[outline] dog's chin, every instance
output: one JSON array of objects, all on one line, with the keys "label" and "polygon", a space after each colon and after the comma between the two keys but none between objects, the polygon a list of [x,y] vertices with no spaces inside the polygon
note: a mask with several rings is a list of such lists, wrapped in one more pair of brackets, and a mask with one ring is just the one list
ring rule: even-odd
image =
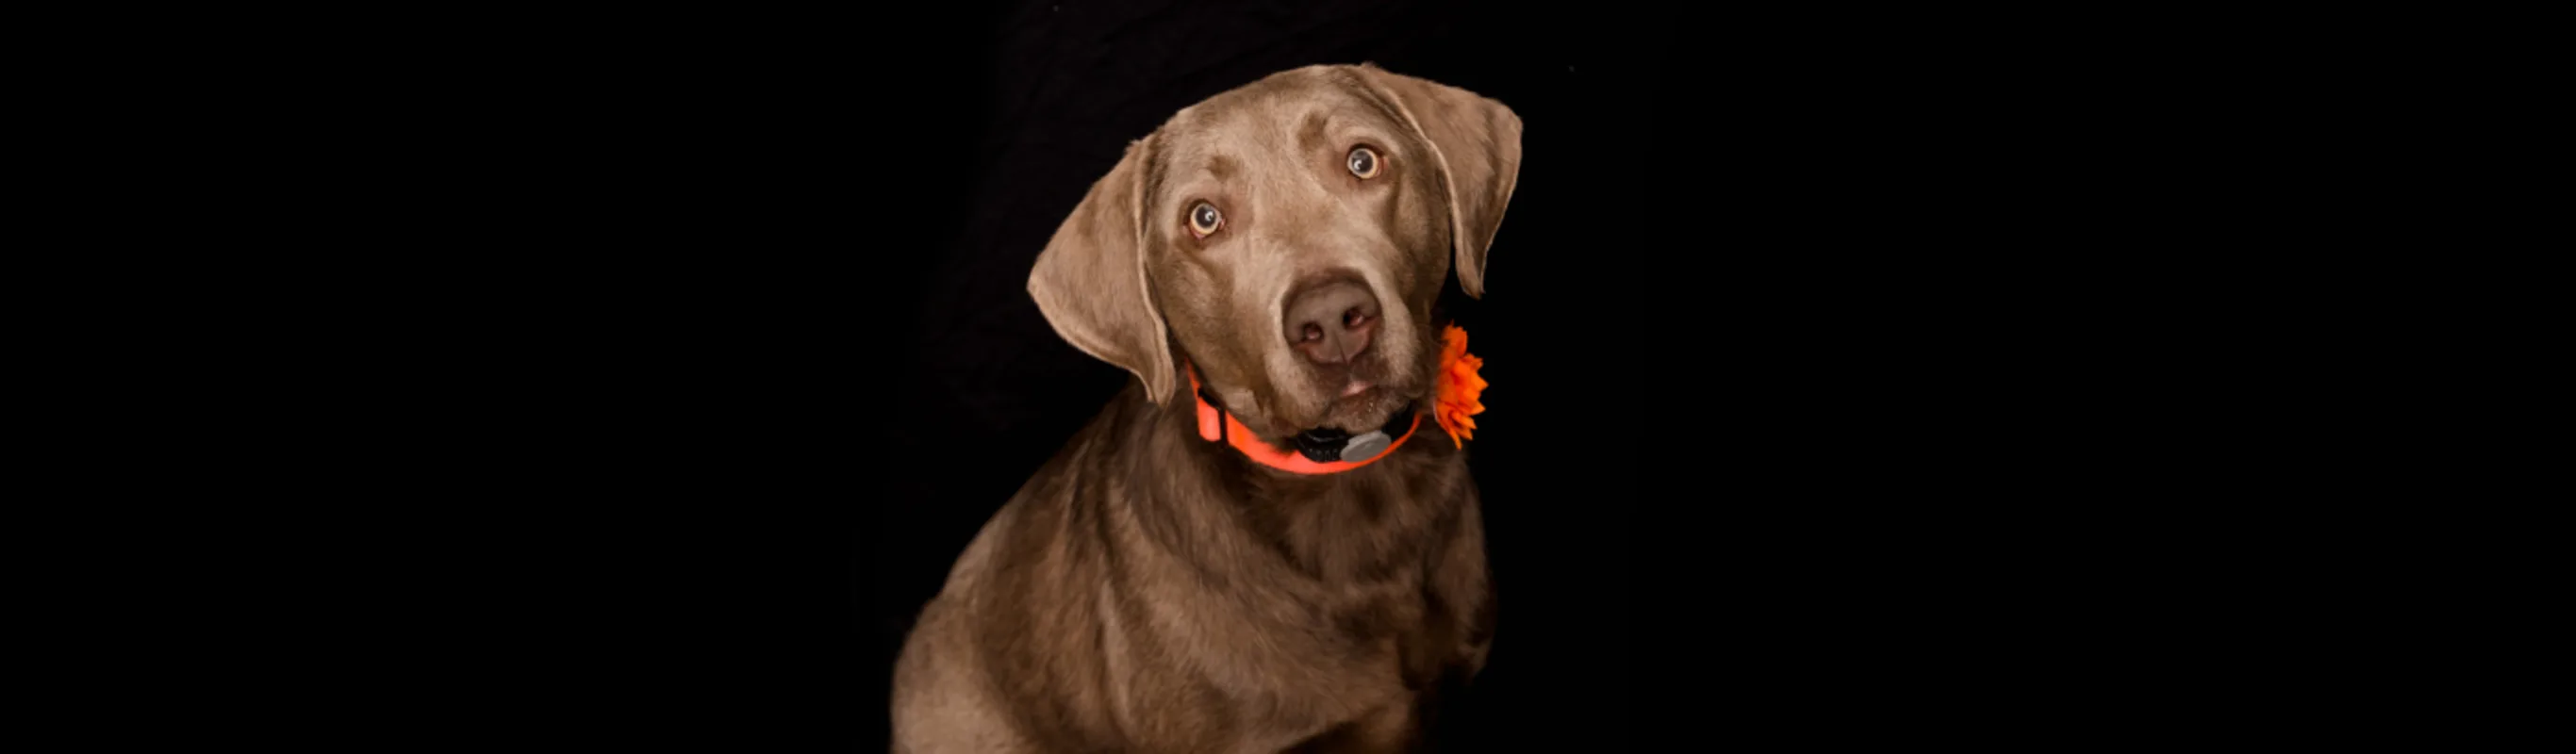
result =
[{"label": "dog's chin", "polygon": [[1355,393],[1337,397],[1327,407],[1320,420],[1312,426],[1338,429],[1354,435],[1361,434],[1380,428],[1401,412],[1411,411],[1420,391],[1396,387],[1371,385]]}]

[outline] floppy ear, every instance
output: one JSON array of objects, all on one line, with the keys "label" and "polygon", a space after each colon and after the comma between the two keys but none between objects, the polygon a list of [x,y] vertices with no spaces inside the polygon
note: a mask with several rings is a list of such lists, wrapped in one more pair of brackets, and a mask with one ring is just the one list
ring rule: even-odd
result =
[{"label": "floppy ear", "polygon": [[1058,335],[1095,358],[1126,369],[1143,381],[1148,399],[1159,406],[1173,393],[1175,364],[1170,353],[1166,326],[1147,284],[1141,210],[1144,178],[1153,136],[1131,144],[1120,162],[1093,186],[1041,252],[1028,281],[1028,291]]},{"label": "floppy ear", "polygon": [[1465,90],[1394,73],[1364,63],[1356,67],[1362,81],[1393,106],[1420,138],[1433,147],[1433,159],[1438,165],[1450,209],[1456,270],[1464,293],[1481,299],[1487,249],[1496,233],[1515,185],[1521,157],[1521,122],[1511,110],[1500,103]]}]

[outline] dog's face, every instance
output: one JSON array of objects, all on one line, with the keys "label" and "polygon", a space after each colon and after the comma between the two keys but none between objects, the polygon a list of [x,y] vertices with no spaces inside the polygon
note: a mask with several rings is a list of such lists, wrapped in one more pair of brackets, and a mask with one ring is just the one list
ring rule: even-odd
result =
[{"label": "dog's face", "polygon": [[1519,121],[1506,107],[1473,93],[1364,66],[1317,66],[1284,72],[1191,106],[1134,146],[1057,231],[1032,275],[1029,290],[1058,332],[1086,352],[1137,373],[1157,404],[1173,399],[1181,387],[1176,359],[1186,359],[1229,411],[1269,441],[1319,426],[1366,433],[1430,393],[1439,350],[1431,308],[1454,261],[1465,292],[1481,295],[1484,253],[1508,201],[1519,162]]}]

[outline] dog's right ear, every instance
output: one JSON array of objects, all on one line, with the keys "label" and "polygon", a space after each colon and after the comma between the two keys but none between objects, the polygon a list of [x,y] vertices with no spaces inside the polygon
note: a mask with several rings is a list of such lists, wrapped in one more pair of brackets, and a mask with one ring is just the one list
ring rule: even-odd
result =
[{"label": "dog's right ear", "polygon": [[1150,136],[1130,145],[1121,161],[1092,187],[1042,251],[1029,278],[1028,291],[1058,335],[1090,355],[1134,373],[1143,382],[1148,399],[1159,406],[1173,393],[1175,365],[1170,352],[1166,325],[1147,283],[1142,210],[1145,177],[1155,138]]}]

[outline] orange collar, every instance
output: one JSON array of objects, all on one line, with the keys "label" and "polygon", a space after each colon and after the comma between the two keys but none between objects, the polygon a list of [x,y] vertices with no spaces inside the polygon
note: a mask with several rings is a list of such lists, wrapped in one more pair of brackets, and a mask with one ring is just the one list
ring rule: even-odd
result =
[{"label": "orange collar", "polygon": [[1185,364],[1197,410],[1197,425],[1200,436],[1209,442],[1225,441],[1248,458],[1265,466],[1298,474],[1315,475],[1337,473],[1365,466],[1387,457],[1412,436],[1421,422],[1422,415],[1417,409],[1402,436],[1394,438],[1385,449],[1366,459],[1357,461],[1316,461],[1296,452],[1282,450],[1264,443],[1236,418],[1212,405],[1203,393],[1193,365]]}]

